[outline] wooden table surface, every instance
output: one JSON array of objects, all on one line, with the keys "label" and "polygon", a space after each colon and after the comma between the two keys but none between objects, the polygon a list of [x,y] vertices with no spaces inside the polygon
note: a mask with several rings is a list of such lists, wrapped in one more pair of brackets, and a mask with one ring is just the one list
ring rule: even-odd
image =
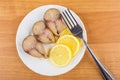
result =
[{"label": "wooden table surface", "polygon": [[88,42],[91,47],[94,51],[103,64],[109,69],[114,76],[115,76],[116,80],[120,80],[120,0],[0,0],[0,80],[102,80],[102,79],[94,62],[88,52],[86,51],[85,55],[81,62],[72,70],[66,74],[54,77],[49,77],[40,75],[33,72],[25,66],[19,57],[16,48],[15,40],[18,27],[24,16],[29,12],[35,8],[36,8],[42,5],[51,4],[56,4],[65,6],[71,9],[79,15],[84,23],[85,27],[87,31],[88,38]]}]

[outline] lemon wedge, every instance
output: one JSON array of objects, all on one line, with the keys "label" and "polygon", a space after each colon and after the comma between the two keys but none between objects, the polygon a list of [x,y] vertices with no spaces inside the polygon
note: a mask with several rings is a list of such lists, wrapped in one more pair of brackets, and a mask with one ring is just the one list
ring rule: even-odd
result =
[{"label": "lemon wedge", "polygon": [[72,34],[68,28],[66,28],[61,32],[60,36],[68,35],[72,35]]},{"label": "lemon wedge", "polygon": [[49,57],[51,62],[56,66],[59,67],[64,67],[68,65],[70,63],[72,55],[71,57],[71,51],[67,46],[60,44],[56,44],[58,45],[53,46],[51,50],[50,51],[50,57]]},{"label": "lemon wedge", "polygon": [[72,57],[76,56],[80,49],[81,49],[82,41],[76,37],[72,35],[64,35],[62,36],[58,39],[57,44],[62,44],[67,46],[71,49],[72,55]]}]

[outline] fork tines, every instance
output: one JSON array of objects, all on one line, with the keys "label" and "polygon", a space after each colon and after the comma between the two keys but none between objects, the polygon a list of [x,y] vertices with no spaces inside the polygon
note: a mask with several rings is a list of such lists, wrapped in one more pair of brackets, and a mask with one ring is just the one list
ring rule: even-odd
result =
[{"label": "fork tines", "polygon": [[65,10],[63,13],[62,11],[62,16],[65,23],[67,24],[68,28],[72,29],[72,27],[73,29],[75,25],[76,26],[78,24],[76,20],[73,16],[70,10],[69,9]]},{"label": "fork tines", "polygon": [[83,36],[82,35],[83,31],[81,27],[73,16],[72,12],[68,9],[64,11],[63,10],[62,14],[61,14],[64,21],[70,30],[74,35],[79,37],[82,38]]}]

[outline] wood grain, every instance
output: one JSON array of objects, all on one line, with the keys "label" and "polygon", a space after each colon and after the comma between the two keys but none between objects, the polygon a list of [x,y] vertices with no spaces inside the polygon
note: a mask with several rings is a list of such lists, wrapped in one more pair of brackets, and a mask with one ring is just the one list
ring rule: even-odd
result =
[{"label": "wood grain", "polygon": [[0,0],[0,80],[102,80],[102,79],[94,62],[87,51],[86,52],[84,57],[80,63],[72,70],[66,74],[54,77],[49,77],[40,75],[35,73],[30,70],[24,65],[19,57],[16,49],[15,40],[17,30],[18,26],[25,15],[33,9],[43,5],[52,4],[56,4],[65,6],[71,9],[78,14],[84,23],[85,27],[87,31],[88,38],[88,42],[98,57],[101,61],[111,72],[115,77],[118,80],[120,79],[120,36],[119,38],[120,32],[120,0],[69,0],[21,0]]}]

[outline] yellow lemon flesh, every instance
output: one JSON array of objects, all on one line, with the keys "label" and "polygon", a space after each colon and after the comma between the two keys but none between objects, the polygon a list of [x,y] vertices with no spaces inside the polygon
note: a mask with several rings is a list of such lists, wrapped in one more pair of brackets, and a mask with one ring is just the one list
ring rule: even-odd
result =
[{"label": "yellow lemon flesh", "polygon": [[68,28],[66,28],[61,32],[60,36],[68,35],[72,35],[72,34]]},{"label": "yellow lemon flesh", "polygon": [[50,60],[55,66],[60,67],[64,67],[68,65],[70,63],[72,55],[71,56],[71,51],[67,46],[60,44],[56,44],[58,45],[53,46],[51,50],[50,51]]},{"label": "yellow lemon flesh", "polygon": [[58,39],[57,44],[61,44],[65,45],[69,47],[72,53],[72,57],[76,56],[80,49],[81,49],[82,41],[76,37],[72,35],[64,35],[62,36]]}]

